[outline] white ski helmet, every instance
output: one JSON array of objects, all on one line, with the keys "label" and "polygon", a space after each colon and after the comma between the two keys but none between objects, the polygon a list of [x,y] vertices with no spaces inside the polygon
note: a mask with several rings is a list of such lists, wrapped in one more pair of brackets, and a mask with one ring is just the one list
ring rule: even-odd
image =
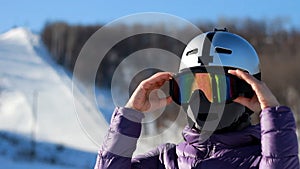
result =
[{"label": "white ski helmet", "polygon": [[[243,38],[235,34],[228,32],[226,28],[221,30],[216,29],[213,31],[200,34],[191,40],[187,45],[182,55],[181,61],[179,69],[179,73],[198,69],[206,69],[208,73],[216,68],[223,68],[225,74],[226,68],[239,69],[246,71],[258,79],[260,79],[260,65],[259,58],[255,50],[251,44]],[[209,113],[210,103],[201,99],[201,93],[193,95],[188,104],[183,105],[184,110],[187,112],[190,126],[193,126],[201,131],[206,121],[209,121],[208,114],[213,115],[210,117],[220,117],[220,113],[223,113],[215,130],[221,132],[243,129],[246,126],[250,125],[250,116],[253,112],[244,106],[235,102],[226,103],[223,112],[215,112]],[[204,129],[208,131],[210,129]]]},{"label": "white ski helmet", "polygon": [[200,34],[191,40],[187,45],[182,55],[179,71],[180,72],[187,68],[191,68],[201,66],[216,66],[229,67],[236,68],[248,71],[249,74],[254,75],[260,73],[260,67],[259,58],[255,50],[250,43],[243,38],[235,34],[228,32],[226,28],[221,30],[215,29],[214,31]]}]

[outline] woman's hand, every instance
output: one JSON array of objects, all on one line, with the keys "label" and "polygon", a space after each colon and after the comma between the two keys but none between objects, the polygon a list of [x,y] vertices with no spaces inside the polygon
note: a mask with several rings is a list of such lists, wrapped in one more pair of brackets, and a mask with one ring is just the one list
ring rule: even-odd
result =
[{"label": "woman's hand", "polygon": [[229,73],[236,76],[250,84],[255,93],[255,94],[252,98],[240,97],[236,98],[234,101],[243,105],[255,112],[259,112],[264,109],[268,107],[272,107],[279,106],[279,103],[276,98],[264,82],[260,81],[251,75],[247,73],[240,70],[229,70],[228,73]]},{"label": "woman's hand", "polygon": [[165,82],[172,78],[172,74],[169,72],[160,72],[155,74],[149,78],[141,82],[134,92],[125,106],[125,107],[129,108],[134,109],[141,112],[150,112],[163,107],[172,102],[172,98],[170,96],[166,98],[160,98],[158,94],[158,90],[157,89],[161,88]]}]

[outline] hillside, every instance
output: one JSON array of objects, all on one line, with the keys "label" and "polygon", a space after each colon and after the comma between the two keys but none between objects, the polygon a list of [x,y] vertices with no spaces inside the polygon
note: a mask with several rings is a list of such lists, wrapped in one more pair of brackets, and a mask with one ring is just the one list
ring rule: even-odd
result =
[{"label": "hillside", "polygon": [[[45,146],[37,146],[44,149],[45,153],[55,147],[63,147],[63,149],[72,149],[73,153],[76,151],[77,156],[90,152],[94,158],[102,138],[106,132],[107,128],[107,124],[103,117],[98,113],[97,109],[86,100],[84,96],[75,98],[72,92],[72,82],[70,76],[59,66],[52,61],[40,40],[39,36],[32,33],[24,28],[17,28],[0,35],[0,129],[2,132],[1,136],[6,135],[22,143],[25,142],[24,146],[28,143],[33,141],[47,144],[47,147],[53,148],[45,148]],[[0,137],[1,143],[0,152],[14,152],[19,153],[20,147],[16,146],[4,146],[7,137]],[[77,110],[87,114],[84,120],[88,121],[87,125],[80,125],[82,115],[78,120]],[[87,160],[91,160],[91,154],[88,159],[84,158],[77,161],[78,165]],[[92,138],[88,133],[98,133],[98,138]],[[5,167],[5,163],[10,164],[9,160],[0,160]],[[4,154],[3,158],[10,158],[10,155]],[[68,162],[69,158],[61,159]],[[73,103],[76,102],[76,110]],[[66,152],[64,156],[70,156]]]}]

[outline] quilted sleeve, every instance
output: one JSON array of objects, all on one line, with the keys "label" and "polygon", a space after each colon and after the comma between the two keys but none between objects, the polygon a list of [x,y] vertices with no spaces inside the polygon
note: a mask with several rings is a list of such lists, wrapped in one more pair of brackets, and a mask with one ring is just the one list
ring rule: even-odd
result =
[{"label": "quilted sleeve", "polygon": [[276,107],[267,108],[262,111],[261,116],[261,132],[262,140],[261,138],[262,150],[262,159],[260,163],[260,168],[265,169],[299,169],[298,148],[298,142],[296,132],[296,126],[294,117],[292,112],[289,107],[281,106]]},{"label": "quilted sleeve", "polygon": [[136,148],[136,144],[141,132],[141,121],[144,116],[143,114],[134,110],[125,108],[116,108],[112,116],[110,125],[109,130],[106,136],[105,136],[103,144],[98,153],[97,160],[94,168],[97,169],[117,169],[115,168],[130,169],[131,167],[131,159],[132,155]]}]

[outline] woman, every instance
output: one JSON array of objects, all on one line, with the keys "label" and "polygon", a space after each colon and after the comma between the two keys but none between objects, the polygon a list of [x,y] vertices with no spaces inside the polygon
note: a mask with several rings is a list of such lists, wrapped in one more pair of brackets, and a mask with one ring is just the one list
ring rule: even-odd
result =
[{"label": "woman", "polygon": [[[194,38],[187,46],[183,54],[179,72],[176,76],[169,72],[160,72],[141,82],[129,100],[125,107],[115,109],[108,133],[98,155],[95,169],[106,168],[160,168],[197,168],[201,169],[218,168],[226,169],[237,168],[276,168],[281,169],[285,168],[294,169],[299,168],[298,151],[295,120],[289,107],[281,106],[270,90],[260,79],[259,59],[253,47],[244,39],[225,30],[216,30],[212,32],[204,33]],[[167,143],[158,147],[144,155],[132,158],[132,154],[136,147],[136,143],[141,131],[141,121],[145,113],[167,105],[173,101],[182,106],[188,115],[189,123],[183,132],[184,142],[177,145]],[[171,81],[171,91],[170,96],[161,99],[155,92],[167,81]],[[250,116],[253,112],[260,113],[260,125],[250,125]],[[207,127],[209,121],[214,125]]]}]

